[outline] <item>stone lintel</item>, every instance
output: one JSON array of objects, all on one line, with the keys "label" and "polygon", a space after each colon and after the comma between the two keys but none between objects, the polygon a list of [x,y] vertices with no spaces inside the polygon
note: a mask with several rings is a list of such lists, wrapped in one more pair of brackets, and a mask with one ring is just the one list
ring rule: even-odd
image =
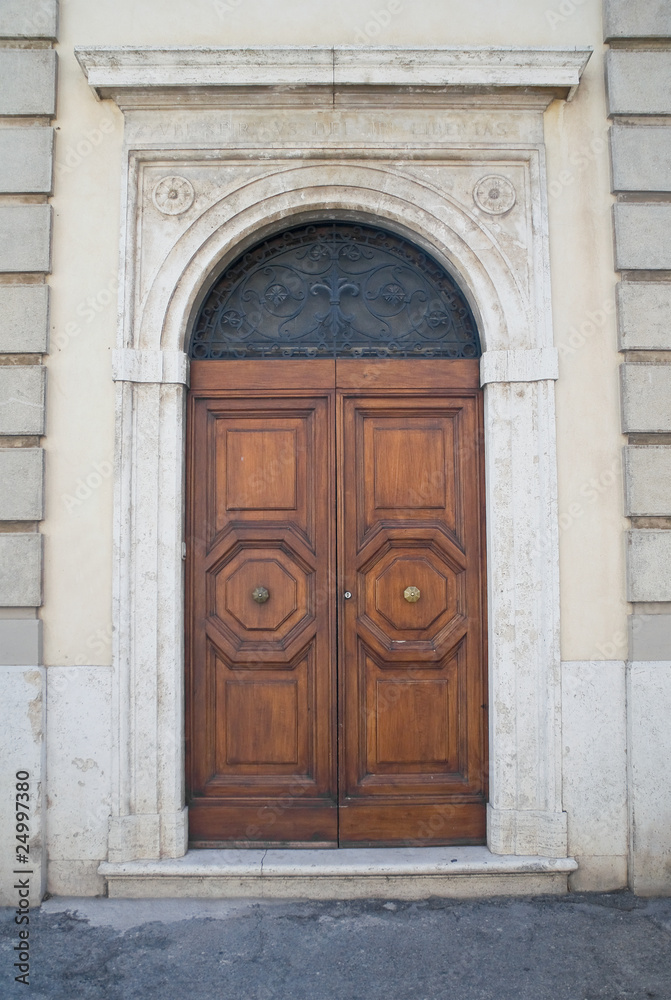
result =
[{"label": "stone lintel", "polygon": [[76,48],[76,56],[95,93],[102,98],[111,97],[121,104],[129,93],[142,100],[141,90],[148,91],[143,102],[152,103],[151,90],[173,87],[190,88],[190,99],[198,102],[197,90],[217,88],[297,88],[397,87],[499,89],[512,88],[570,100],[592,51],[588,48],[428,47],[327,46],[230,48],[226,47],[118,47]]}]

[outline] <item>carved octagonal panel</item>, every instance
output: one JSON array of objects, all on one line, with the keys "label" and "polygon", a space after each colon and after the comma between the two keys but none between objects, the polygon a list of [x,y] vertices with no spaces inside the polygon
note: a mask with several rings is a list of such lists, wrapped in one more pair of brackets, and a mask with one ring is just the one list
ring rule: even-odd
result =
[{"label": "carved octagonal panel", "polygon": [[[394,630],[424,630],[430,628],[440,616],[447,612],[451,597],[454,605],[455,591],[454,574],[445,567],[436,566],[428,556],[405,555],[394,558],[384,567],[375,580],[375,613],[385,619]],[[414,601],[415,594],[409,594],[410,602],[405,595],[411,588],[420,593]],[[448,574],[453,578],[448,580]]]},{"label": "carved octagonal panel", "polygon": [[392,538],[385,541],[362,569],[362,605],[360,623],[369,634],[368,641],[389,653],[395,651],[403,653],[407,644],[408,651],[436,654],[460,635],[466,623],[463,556],[456,550],[452,553],[437,540]]},{"label": "carved octagonal panel", "polygon": [[268,653],[272,658],[274,651],[282,654],[282,659],[296,652],[295,641],[304,641],[306,628],[315,621],[312,609],[313,572],[297,554],[282,546],[262,546],[241,542],[209,571],[211,612],[208,623],[216,642],[232,654],[234,650],[249,653],[251,648]]},{"label": "carved octagonal panel", "polygon": [[276,559],[247,559],[224,581],[223,607],[247,631],[277,631],[290,615],[297,610],[297,579]]}]

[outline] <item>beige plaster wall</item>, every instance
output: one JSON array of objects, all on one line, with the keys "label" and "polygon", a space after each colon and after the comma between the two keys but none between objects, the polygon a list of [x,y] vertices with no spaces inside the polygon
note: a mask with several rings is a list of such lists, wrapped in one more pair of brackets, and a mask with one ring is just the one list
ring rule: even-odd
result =
[{"label": "beige plaster wall", "polygon": [[572,105],[553,105],[547,114],[551,239],[556,339],[562,348],[561,377],[557,385],[561,530],[562,658],[571,660],[612,659],[624,656],[625,620],[619,422],[609,188],[601,38],[601,0],[565,0],[561,4],[530,0],[375,0],[176,0],[61,0],[59,92],[54,208],[55,212],[51,352],[49,364],[45,608],[45,664],[106,664],[111,662],[111,566],[113,399],[109,354],[117,333],[115,280],[119,235],[121,116],[110,102],[96,102],[73,55],[73,45],[248,44],[393,44],[592,45],[596,50]]},{"label": "beige plaster wall", "polygon": [[370,44],[425,45],[583,45],[590,40],[601,45],[601,0],[476,0],[470,4],[461,0],[339,0],[338,4],[327,0],[134,0],[61,0],[61,47],[76,44],[126,44],[143,45],[176,44],[235,45],[356,44],[367,40]]},{"label": "beige plaster wall", "polygon": [[112,465],[114,442],[114,388],[111,378],[110,351],[115,344],[117,305],[122,116],[113,104],[96,102],[72,53],[73,45],[82,28],[81,13],[65,1],[62,18],[62,40],[59,52],[59,86],[55,160],[53,264],[47,409],[45,553],[44,618],[44,663],[52,665],[111,663]]},{"label": "beige plaster wall", "polygon": [[559,505],[562,660],[619,660],[627,657],[623,514],[622,457],[618,379],[619,356],[617,346],[611,214],[610,175],[602,47],[591,37],[595,50],[573,103],[554,103],[546,114],[546,129],[554,336],[560,355],[560,378],[556,384]]}]

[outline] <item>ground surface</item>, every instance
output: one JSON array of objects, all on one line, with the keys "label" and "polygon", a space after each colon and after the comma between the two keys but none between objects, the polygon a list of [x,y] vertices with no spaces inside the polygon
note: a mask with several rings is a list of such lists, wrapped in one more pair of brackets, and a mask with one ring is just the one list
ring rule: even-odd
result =
[{"label": "ground surface", "polygon": [[0,910],[0,997],[65,1000],[377,1000],[645,1000],[671,1000],[671,899],[646,900],[621,893],[464,901],[437,899],[415,902],[364,901],[332,902],[286,902],[163,900],[51,899],[31,915],[30,934],[30,989],[13,981],[13,947],[17,942],[14,910]]}]

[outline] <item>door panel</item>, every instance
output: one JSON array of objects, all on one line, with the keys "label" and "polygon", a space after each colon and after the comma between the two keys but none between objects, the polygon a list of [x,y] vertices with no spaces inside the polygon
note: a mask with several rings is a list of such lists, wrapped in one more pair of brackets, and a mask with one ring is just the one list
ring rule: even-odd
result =
[{"label": "door panel", "polygon": [[364,393],[343,392],[340,407],[340,459],[343,479],[339,548],[344,588],[354,596],[343,604],[340,669],[341,713],[340,843],[397,843],[480,842],[484,835],[485,782],[484,777],[485,721],[483,587],[483,541],[481,512],[480,399],[476,389]]},{"label": "door panel", "polygon": [[334,575],[333,470],[333,394],[274,393],[272,398],[257,390],[243,395],[192,392],[190,400],[189,560],[187,587],[192,611],[188,638],[190,671],[188,753],[190,800],[190,834],[192,842],[252,843],[297,841],[335,843],[337,838],[335,751],[335,673],[333,601],[324,600]]},{"label": "door panel", "polygon": [[482,416],[477,361],[272,361],[192,362],[189,419],[187,515],[187,779],[191,844],[204,845],[473,843],[484,841],[486,725]]}]

